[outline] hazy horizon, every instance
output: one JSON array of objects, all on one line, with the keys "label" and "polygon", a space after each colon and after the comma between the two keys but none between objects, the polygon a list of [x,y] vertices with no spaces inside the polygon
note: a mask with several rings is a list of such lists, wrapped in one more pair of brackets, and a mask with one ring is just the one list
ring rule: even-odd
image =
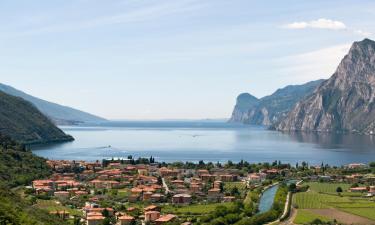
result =
[{"label": "hazy horizon", "polygon": [[177,120],[222,119],[229,118],[238,94],[247,92],[259,98],[270,94],[287,85],[298,84],[329,77],[334,71],[341,59],[347,52],[352,42],[374,37],[375,28],[371,21],[375,19],[375,2],[367,0],[359,2],[354,0],[330,1],[323,0],[304,2],[292,0],[283,1],[211,0],[206,1],[190,0],[123,0],[99,1],[73,0],[48,2],[38,0],[34,1],[1,1],[0,6],[0,45],[2,66],[0,68],[1,82],[39,98],[85,111],[112,120]]}]

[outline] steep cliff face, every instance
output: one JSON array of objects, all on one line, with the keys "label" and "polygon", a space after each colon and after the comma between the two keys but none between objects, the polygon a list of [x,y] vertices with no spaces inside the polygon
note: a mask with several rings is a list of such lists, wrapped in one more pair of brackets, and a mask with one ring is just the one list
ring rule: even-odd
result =
[{"label": "steep cliff face", "polygon": [[247,121],[249,118],[249,113],[248,115],[249,110],[250,110],[256,107],[259,102],[259,99],[247,93],[241,93],[237,98],[236,104],[231,117],[230,122],[240,122]]},{"label": "steep cliff face", "polygon": [[245,98],[246,95],[251,96],[250,94],[243,94],[239,95],[237,99],[237,103],[234,109],[231,117],[230,122],[236,122],[259,125],[271,125],[287,115],[287,114],[299,100],[308,95],[312,93],[314,90],[323,80],[319,80],[300,85],[290,85],[283,88],[279,89],[271,95],[258,99],[252,96],[252,98],[248,97]]},{"label": "steep cliff face", "polygon": [[349,52],[340,63],[336,71],[329,80],[325,81],[315,90],[313,94],[301,100],[281,123],[276,126],[277,130],[296,131],[342,132],[354,132],[370,134],[375,134],[375,42],[368,39],[359,42],[355,42],[352,46]]}]

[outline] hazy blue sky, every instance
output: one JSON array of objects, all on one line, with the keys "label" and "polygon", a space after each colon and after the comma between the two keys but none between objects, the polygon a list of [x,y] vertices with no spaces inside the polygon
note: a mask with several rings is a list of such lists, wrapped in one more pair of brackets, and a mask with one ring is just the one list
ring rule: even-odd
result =
[{"label": "hazy blue sky", "polygon": [[360,40],[375,33],[375,1],[355,0],[316,0],[312,1],[290,0],[257,1],[245,0],[58,0],[51,1],[38,0],[0,0],[0,82],[10,85],[41,98],[81,109],[111,119],[217,118],[229,117],[237,95],[242,92],[249,92],[258,97],[270,94],[278,88],[291,84],[298,84],[317,79],[329,77],[354,40]]}]

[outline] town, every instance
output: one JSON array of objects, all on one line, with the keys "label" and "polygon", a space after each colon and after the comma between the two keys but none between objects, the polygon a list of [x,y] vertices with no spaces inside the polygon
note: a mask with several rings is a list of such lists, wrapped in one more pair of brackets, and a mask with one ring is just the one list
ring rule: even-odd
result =
[{"label": "town", "polygon": [[[51,214],[73,224],[99,225],[108,224],[128,225],[133,224],[230,224],[239,223],[245,218],[254,218],[255,223],[242,223],[247,224],[279,223],[290,221],[297,224],[320,223],[346,223],[340,220],[340,215],[334,218],[314,213],[313,209],[324,209],[333,202],[337,203],[335,207],[343,211],[374,222],[375,218],[371,211],[375,209],[375,186],[374,162],[368,165],[356,163],[340,167],[333,167],[325,164],[310,166],[304,162],[292,166],[280,162],[252,164],[245,161],[221,163],[206,163],[202,161],[198,163],[157,163],[153,157],[134,159],[130,156],[124,160],[116,158],[94,162],[59,160],[48,160],[47,163],[53,172],[49,178],[33,181],[31,186],[25,187],[24,195],[32,200],[37,207],[47,210]],[[277,188],[270,205],[266,206],[266,211],[260,209],[263,193],[273,187]],[[354,200],[358,208],[352,212],[344,205]],[[274,216],[261,217],[269,211],[273,211]],[[319,207],[310,206],[314,201]]]}]

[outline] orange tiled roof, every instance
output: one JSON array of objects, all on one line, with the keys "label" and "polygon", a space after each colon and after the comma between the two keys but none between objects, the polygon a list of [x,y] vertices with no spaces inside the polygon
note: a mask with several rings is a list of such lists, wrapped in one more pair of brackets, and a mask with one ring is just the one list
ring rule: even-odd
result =
[{"label": "orange tiled roof", "polygon": [[97,220],[103,220],[106,218],[104,216],[100,216],[99,215],[97,216],[88,217],[87,219],[88,221]]},{"label": "orange tiled roof", "polygon": [[168,222],[177,217],[177,216],[172,214],[169,214],[162,216],[155,221],[156,222]]},{"label": "orange tiled roof", "polygon": [[134,217],[126,215],[119,217],[119,220],[134,220]]}]

